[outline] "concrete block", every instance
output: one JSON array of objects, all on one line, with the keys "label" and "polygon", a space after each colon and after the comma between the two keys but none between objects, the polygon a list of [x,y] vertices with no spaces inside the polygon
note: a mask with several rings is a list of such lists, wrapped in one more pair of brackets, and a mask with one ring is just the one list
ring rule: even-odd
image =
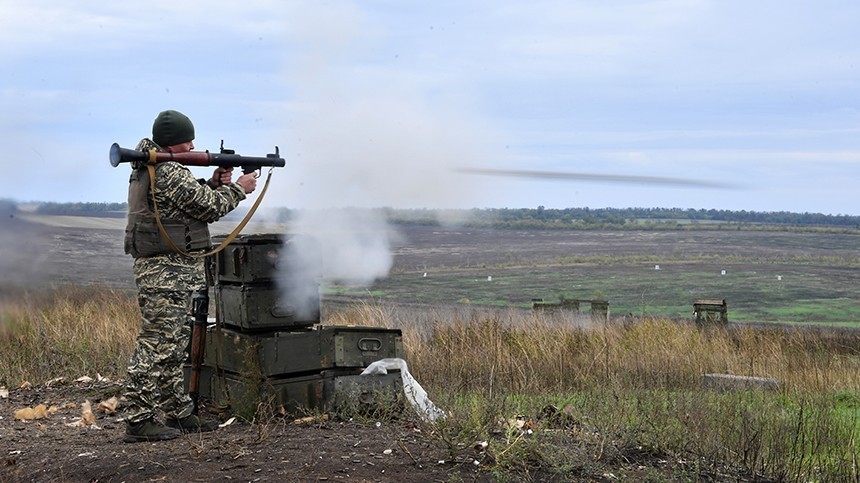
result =
[{"label": "concrete block", "polygon": [[722,391],[751,390],[778,390],[780,384],[778,380],[774,378],[732,375],[730,374],[704,374],[702,378],[702,388]]}]

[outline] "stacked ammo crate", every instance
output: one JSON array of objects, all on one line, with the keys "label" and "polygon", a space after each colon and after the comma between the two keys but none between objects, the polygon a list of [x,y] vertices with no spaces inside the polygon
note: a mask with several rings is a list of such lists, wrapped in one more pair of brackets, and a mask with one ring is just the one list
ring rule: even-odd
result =
[{"label": "stacked ammo crate", "polygon": [[[312,255],[316,246],[310,237],[264,234],[239,236],[210,260],[218,324],[207,331],[204,362],[200,382],[200,395],[221,404],[255,410],[261,403],[293,415],[305,410],[327,410],[345,401],[369,403],[381,394],[387,398],[396,397],[401,390],[400,375],[396,373],[383,376],[359,376],[360,371],[374,361],[384,358],[403,357],[401,330],[358,326],[320,326],[320,301],[319,286],[322,262],[318,254]],[[220,243],[224,238],[215,237],[212,242]]]}]

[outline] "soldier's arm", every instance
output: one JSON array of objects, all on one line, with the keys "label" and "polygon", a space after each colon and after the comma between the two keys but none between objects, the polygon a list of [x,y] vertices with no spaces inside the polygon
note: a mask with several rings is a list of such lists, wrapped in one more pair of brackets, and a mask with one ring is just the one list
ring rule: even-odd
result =
[{"label": "soldier's arm", "polygon": [[240,201],[246,198],[243,188],[233,183],[213,189],[205,184],[201,185],[187,168],[177,163],[159,163],[156,179],[156,198],[159,202],[168,205],[173,209],[193,218],[210,223],[216,221],[237,207]]}]

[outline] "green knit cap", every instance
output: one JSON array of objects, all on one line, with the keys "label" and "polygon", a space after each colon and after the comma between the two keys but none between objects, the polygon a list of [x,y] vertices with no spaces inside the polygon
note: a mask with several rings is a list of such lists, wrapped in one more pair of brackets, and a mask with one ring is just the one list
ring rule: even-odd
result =
[{"label": "green knit cap", "polygon": [[152,131],[152,140],[160,146],[165,147],[177,145],[194,140],[195,134],[194,127],[191,121],[186,115],[174,110],[164,110],[156,118],[153,124]]}]

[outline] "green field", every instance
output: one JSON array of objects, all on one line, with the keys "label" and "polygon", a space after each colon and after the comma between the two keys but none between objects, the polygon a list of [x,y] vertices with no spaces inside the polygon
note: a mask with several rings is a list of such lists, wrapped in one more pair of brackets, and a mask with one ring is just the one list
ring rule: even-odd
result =
[{"label": "green field", "polygon": [[[392,238],[392,267],[389,276],[365,287],[327,281],[323,288],[324,302],[343,299],[437,306],[476,306],[529,308],[535,297],[554,303],[564,297],[571,299],[606,298],[613,316],[625,315],[690,318],[694,298],[726,299],[731,322],[760,323],[819,324],[853,327],[860,325],[860,232],[742,230],[742,226],[721,230],[569,230],[448,228],[437,226],[399,226]],[[18,218],[8,219],[0,235],[11,256],[0,259],[0,272],[9,274],[3,282],[14,286],[45,287],[60,283],[94,283],[133,291],[131,258],[123,253],[121,239],[125,220],[113,218],[38,216],[35,223]],[[284,227],[253,227],[260,230],[277,231]]]},{"label": "green field", "polygon": [[[756,323],[814,324],[851,327],[860,326],[860,272],[858,236],[799,233],[764,234],[752,232],[731,231],[715,233],[661,233],[647,232],[619,235],[611,232],[560,234],[542,233],[477,233],[449,246],[447,257],[434,259],[434,264],[422,270],[407,269],[422,260],[411,253],[390,276],[364,288],[332,283],[324,293],[330,296],[367,299],[381,302],[430,305],[468,304],[485,306],[531,308],[533,298],[555,303],[562,299],[608,299],[612,316],[691,318],[694,299],[726,299],[731,322]],[[437,241],[454,238],[437,232]],[[590,306],[583,304],[581,310],[588,311]]]},{"label": "green field", "polygon": [[334,286],[327,293],[396,303],[441,304],[467,303],[481,305],[531,308],[532,299],[541,298],[548,302],[558,301],[563,297],[569,299],[587,299],[604,298],[610,302],[610,310],[613,315],[655,316],[676,318],[692,316],[692,300],[702,298],[727,299],[730,320],[738,322],[769,323],[821,323],[831,325],[860,326],[860,287],[849,280],[852,275],[849,270],[836,267],[803,267],[779,265],[755,266],[728,266],[724,276],[719,268],[689,264],[661,265],[661,271],[641,264],[630,267],[603,265],[564,266],[523,269],[510,268],[438,271],[424,277],[422,273],[400,273],[376,282],[369,288]]}]

